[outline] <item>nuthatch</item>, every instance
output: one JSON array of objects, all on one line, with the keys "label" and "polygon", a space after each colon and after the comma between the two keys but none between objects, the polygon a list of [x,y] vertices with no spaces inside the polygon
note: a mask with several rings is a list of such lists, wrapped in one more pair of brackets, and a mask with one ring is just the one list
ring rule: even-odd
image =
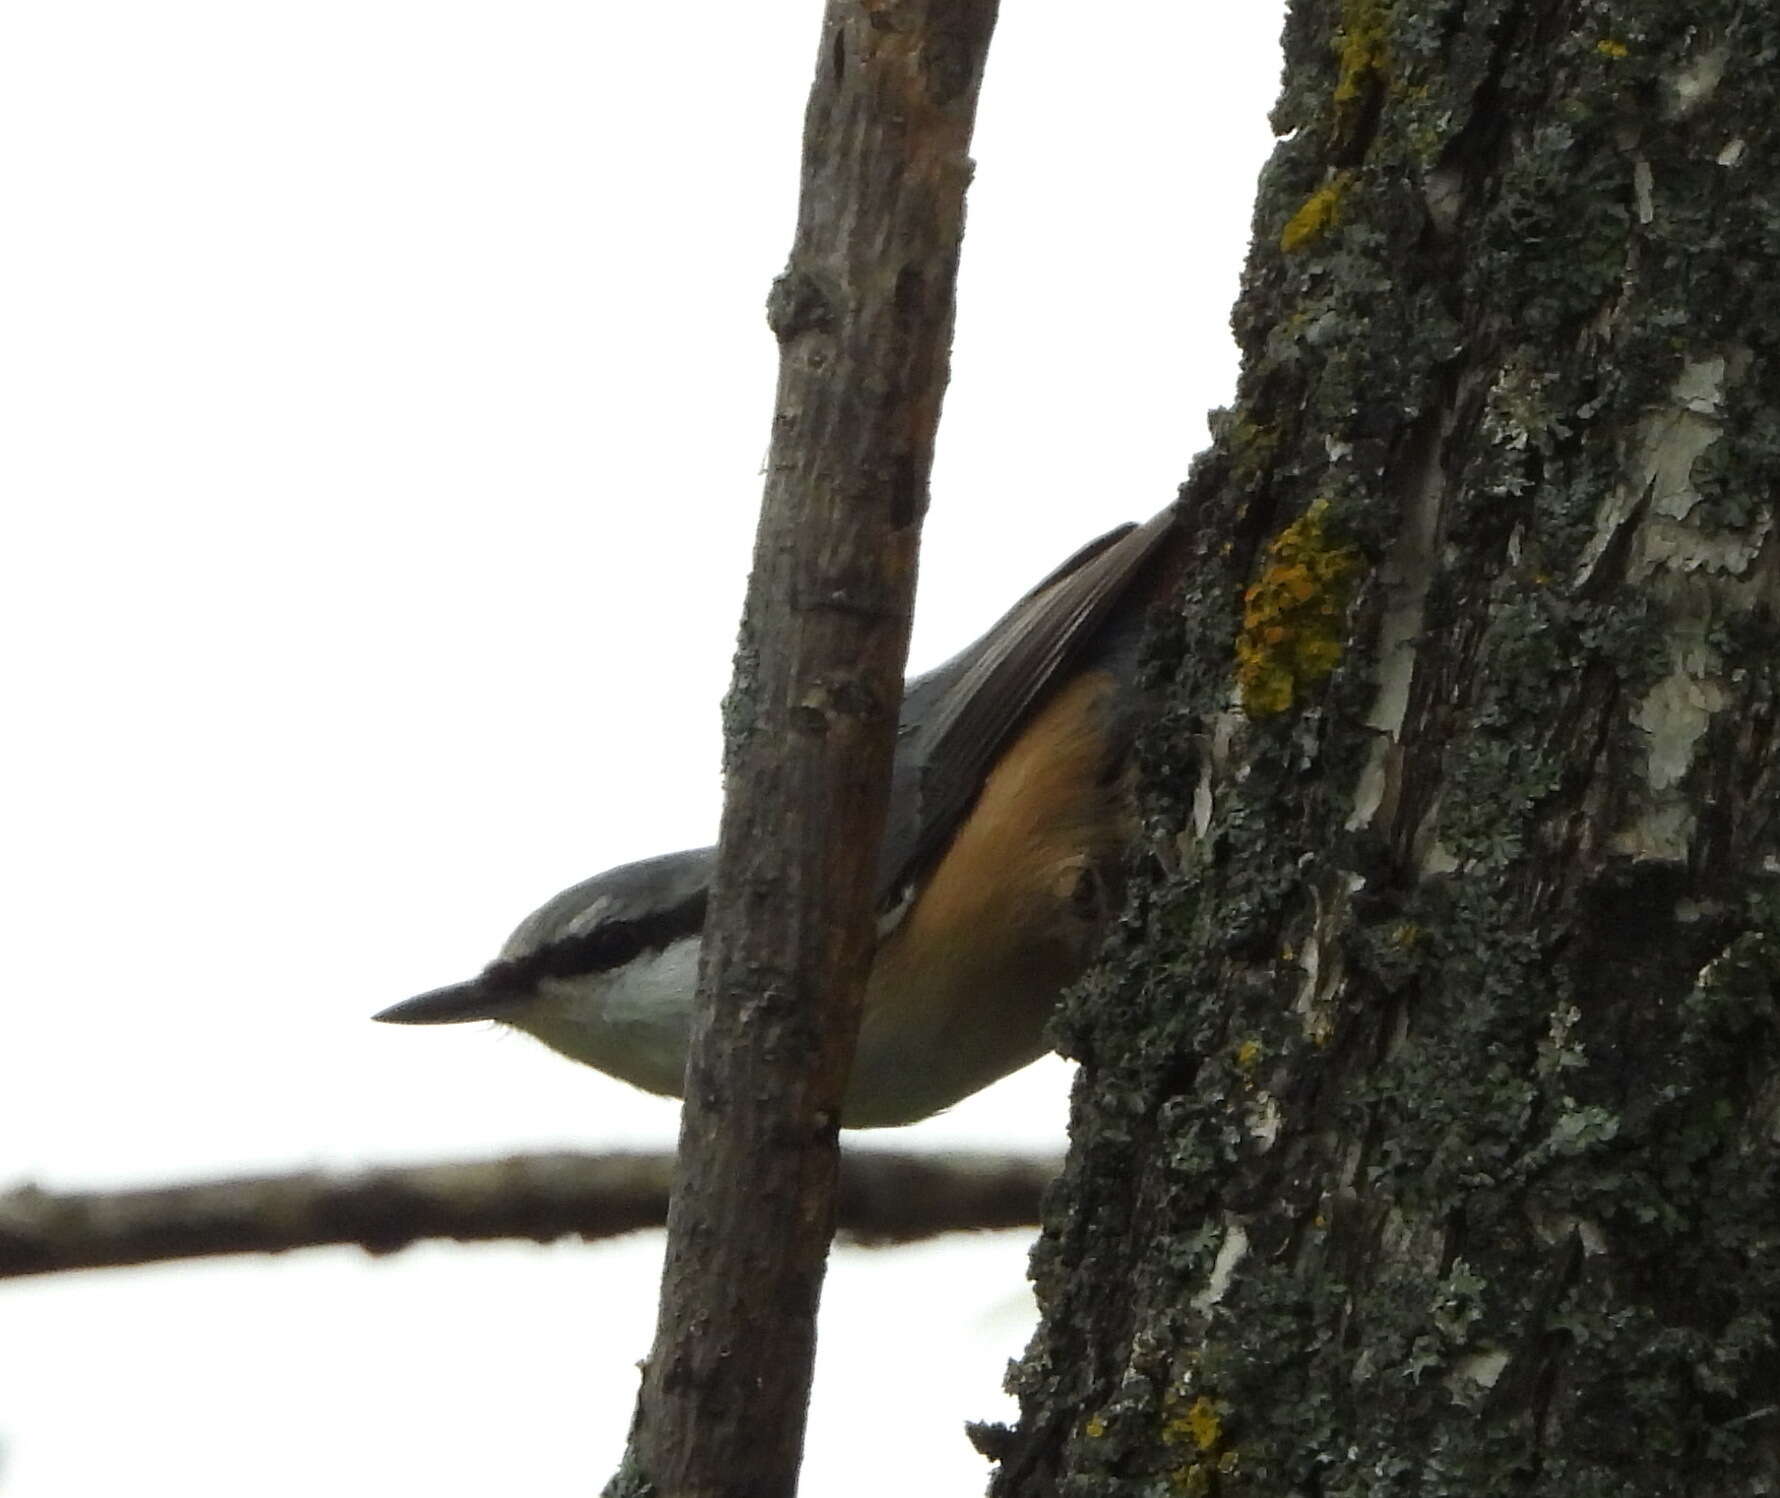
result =
[{"label": "nuthatch", "polygon": [[[842,1121],[849,1127],[899,1126],[938,1112],[1042,1055],[1046,1022],[1061,991],[1082,972],[1102,933],[1132,830],[1126,764],[1141,705],[1135,678],[1142,603],[1154,594],[1155,559],[1178,517],[1172,506],[1142,526],[1122,526],[1084,547],[1031,590],[980,639],[942,666],[905,684],[886,832],[878,868],[879,934]],[[494,1019],[527,1032],[561,1053],[652,1093],[680,1096],[714,851],[705,847],[624,865],[565,890],[524,920],[482,976],[396,1004],[375,1018],[410,1025]]]}]

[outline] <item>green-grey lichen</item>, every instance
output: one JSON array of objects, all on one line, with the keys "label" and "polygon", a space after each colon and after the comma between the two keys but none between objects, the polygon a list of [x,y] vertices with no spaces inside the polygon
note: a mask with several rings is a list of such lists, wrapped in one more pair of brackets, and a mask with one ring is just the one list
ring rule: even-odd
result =
[{"label": "green-grey lichen", "polygon": [[[1169,706],[1140,748],[1150,845],[1113,951],[1058,1020],[1065,1048],[1081,1059],[1072,1154],[1033,1265],[1046,1320],[1012,1382],[1025,1413],[1010,1441],[1063,1498],[1154,1498],[1192,1483],[1226,1498],[1301,1492],[1371,1498],[1608,1498],[1780,1492],[1773,1408],[1780,1404],[1779,897],[1747,871],[1780,867],[1779,623],[1773,609],[1730,607],[1704,568],[1665,579],[1642,543],[1653,498],[1627,482],[1641,442],[1671,414],[1690,367],[1723,364],[1715,432],[1690,461],[1688,527],[1741,542],[1773,528],[1780,485],[1780,299],[1772,295],[1780,233],[1780,11],[1719,1],[1294,3],[1286,25],[1287,74],[1235,326],[1245,354],[1239,397],[1186,486],[1205,542],[1151,651]],[[1332,671],[1282,713],[1235,713],[1248,692],[1229,642],[1265,643],[1243,593],[1277,561],[1269,545],[1322,498],[1359,558],[1343,610],[1326,615]],[[1379,565],[1412,512],[1417,475],[1439,486],[1439,524],[1391,799],[1365,827],[1350,827],[1351,792],[1377,732],[1367,724],[1388,587]],[[1637,703],[1705,658],[1718,676],[1681,788],[1697,815],[1671,858],[1621,856],[1608,835],[1634,815],[1647,769]],[[1211,1462],[1184,1421],[1194,1408],[1218,1416]],[[1704,612],[1681,647],[1674,612],[1684,595]],[[1255,1127],[1262,1094],[1280,1122]]]}]

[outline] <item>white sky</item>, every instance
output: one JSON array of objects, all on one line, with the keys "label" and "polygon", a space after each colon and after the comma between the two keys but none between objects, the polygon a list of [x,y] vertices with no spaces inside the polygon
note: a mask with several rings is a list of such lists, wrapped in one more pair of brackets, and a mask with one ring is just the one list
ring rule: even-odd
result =
[{"label": "white sky", "polygon": [[[710,840],[718,810],[718,720],[767,438],[776,353],[760,309],[790,241],[801,117],[821,6],[416,3],[412,0],[21,0],[0,27],[0,477],[8,515],[0,571],[6,713],[0,853],[8,1007],[0,1068],[0,1186],[129,1184],[260,1169],[673,1142],[676,1112],[513,1036],[372,1026],[374,1008],[476,970],[523,913],[562,886],[622,860]],[[1276,79],[1280,7],[1029,0],[1005,6],[982,103],[954,364],[924,556],[914,667],[943,659],[1080,541],[1167,502],[1235,377],[1227,329]],[[195,1498],[373,1492],[587,1494],[616,1462],[653,1319],[658,1236],[593,1247],[428,1247],[374,1263],[352,1249],[0,1284],[0,1492],[11,1498],[173,1491]],[[1031,1328],[1021,1233],[839,1257],[830,1276],[804,1494],[978,1493],[985,1474],[960,1425],[1009,1412],[998,1379]],[[1062,1147],[1068,1069],[1052,1060],[882,1144]]]}]

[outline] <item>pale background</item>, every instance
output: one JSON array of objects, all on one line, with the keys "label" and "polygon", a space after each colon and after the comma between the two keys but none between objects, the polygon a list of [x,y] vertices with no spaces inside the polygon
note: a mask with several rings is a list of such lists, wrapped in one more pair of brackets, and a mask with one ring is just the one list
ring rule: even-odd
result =
[{"label": "pale background", "polygon": [[[531,905],[610,863],[708,840],[718,815],[718,721],[770,419],[776,353],[760,308],[790,240],[800,124],[820,5],[16,0],[0,25],[0,472],[8,517],[0,567],[5,686],[0,1184],[125,1185],[249,1170],[673,1142],[676,1111],[503,1034],[372,1026],[369,1011],[475,970]],[[1280,6],[1024,0],[1005,6],[983,97],[955,359],[927,532],[914,667],[943,659],[1080,541],[1167,502],[1235,377],[1227,328],[1277,73]],[[589,1493],[617,1459],[653,1317],[659,1237],[597,1246],[424,1247],[377,1263],[351,1249],[0,1284],[0,1491],[7,1496]],[[960,1424],[1010,1413],[998,1381],[1032,1325],[1021,1233],[838,1256],[828,1286],[805,1494],[979,1493],[985,1473]],[[883,1144],[1062,1147],[1068,1069],[1053,1060]]]}]

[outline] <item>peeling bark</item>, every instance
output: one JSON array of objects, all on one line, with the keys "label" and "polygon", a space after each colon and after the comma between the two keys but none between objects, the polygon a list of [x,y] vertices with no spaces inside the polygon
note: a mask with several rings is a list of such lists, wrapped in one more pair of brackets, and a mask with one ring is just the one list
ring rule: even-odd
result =
[{"label": "peeling bark", "polygon": [[1010,1383],[1022,1403],[1017,1427],[978,1430],[1000,1495],[1747,1495],[1780,1493],[1780,1017],[1780,540],[1780,11],[1730,0],[1296,1],[1286,24],[1287,75],[1236,327],[1246,356],[1238,401],[1187,484],[1204,529],[1178,605],[1154,646],[1173,706],[1143,750],[1152,840],[1120,940],[1059,1022],[1066,1051],[1081,1058],[1070,1160],[1034,1261],[1044,1322]]}]

